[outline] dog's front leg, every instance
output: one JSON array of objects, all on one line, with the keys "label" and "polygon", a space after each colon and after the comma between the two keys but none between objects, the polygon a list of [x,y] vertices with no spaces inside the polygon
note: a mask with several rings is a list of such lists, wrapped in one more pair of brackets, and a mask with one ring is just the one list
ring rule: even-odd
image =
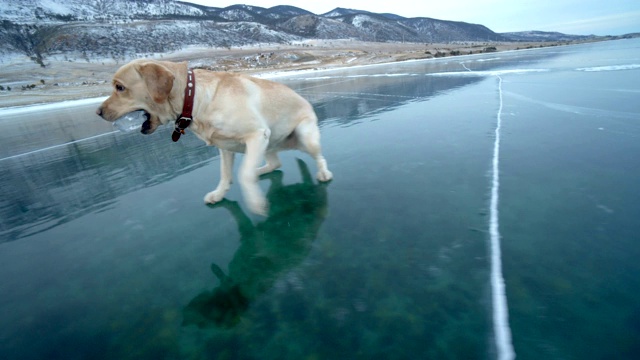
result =
[{"label": "dog's front leg", "polygon": [[267,204],[266,199],[259,187],[257,183],[258,175],[257,170],[258,166],[262,161],[269,142],[270,133],[270,129],[260,129],[249,136],[246,140],[246,152],[241,166],[239,172],[239,180],[247,205],[252,212],[261,215],[267,215]]},{"label": "dog's front leg", "polygon": [[205,203],[214,204],[222,200],[230,188],[232,180],[234,159],[234,153],[227,150],[219,149],[220,153],[220,161],[221,175],[219,183],[217,187],[214,191],[207,193],[204,198]]}]

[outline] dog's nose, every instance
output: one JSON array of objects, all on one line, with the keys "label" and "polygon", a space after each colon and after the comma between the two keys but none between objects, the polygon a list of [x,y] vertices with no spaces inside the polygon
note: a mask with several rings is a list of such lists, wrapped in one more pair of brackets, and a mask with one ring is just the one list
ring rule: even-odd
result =
[{"label": "dog's nose", "polygon": [[97,111],[96,109],[96,114],[101,117],[103,116],[103,112],[102,107],[98,107]]}]

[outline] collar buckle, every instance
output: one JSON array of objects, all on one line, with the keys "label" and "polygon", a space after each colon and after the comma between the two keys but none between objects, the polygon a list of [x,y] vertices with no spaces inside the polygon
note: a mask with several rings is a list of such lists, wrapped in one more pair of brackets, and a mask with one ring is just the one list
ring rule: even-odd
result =
[{"label": "collar buckle", "polygon": [[174,130],[172,134],[172,139],[175,143],[176,142],[178,141],[181,135],[185,134],[185,130],[191,123],[193,119],[190,117],[188,117],[183,116],[176,120]]}]

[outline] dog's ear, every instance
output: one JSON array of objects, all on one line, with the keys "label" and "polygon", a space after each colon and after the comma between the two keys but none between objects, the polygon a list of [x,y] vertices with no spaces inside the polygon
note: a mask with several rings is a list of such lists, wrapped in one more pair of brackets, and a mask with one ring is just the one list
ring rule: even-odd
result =
[{"label": "dog's ear", "polygon": [[167,100],[173,86],[175,76],[173,74],[169,69],[162,65],[150,62],[148,63],[144,63],[138,66],[137,70],[144,80],[151,96],[156,103],[161,103]]}]

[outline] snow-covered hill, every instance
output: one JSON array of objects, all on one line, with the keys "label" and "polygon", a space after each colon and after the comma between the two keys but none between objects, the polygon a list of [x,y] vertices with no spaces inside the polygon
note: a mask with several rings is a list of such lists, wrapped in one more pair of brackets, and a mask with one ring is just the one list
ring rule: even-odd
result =
[{"label": "snow-covered hill", "polygon": [[306,10],[290,6],[277,6],[270,9],[247,5],[235,5],[224,8],[207,7],[182,1],[160,0],[0,0],[0,55],[26,55],[38,62],[50,57],[69,57],[122,59],[139,54],[172,51],[191,46],[227,47],[261,43],[286,43],[307,39],[328,39],[347,38],[370,41],[440,42],[463,41],[499,41],[508,39],[482,25],[425,18],[406,18],[391,14],[377,14],[365,11],[339,8],[322,15],[316,15]]},{"label": "snow-covered hill", "polygon": [[546,41],[571,41],[588,39],[593,36],[575,35],[570,35],[557,32],[529,31],[523,31],[521,32],[514,32],[502,33],[500,34],[512,41],[525,41],[529,42]]},{"label": "snow-covered hill", "polygon": [[169,16],[189,16],[198,17],[206,15],[204,11],[189,4],[170,0],[138,0],[134,1],[118,0],[95,0],[91,1],[81,0],[0,0],[0,19],[20,24],[39,24],[52,23],[57,24],[75,21],[122,20],[142,18],[159,18]]}]

